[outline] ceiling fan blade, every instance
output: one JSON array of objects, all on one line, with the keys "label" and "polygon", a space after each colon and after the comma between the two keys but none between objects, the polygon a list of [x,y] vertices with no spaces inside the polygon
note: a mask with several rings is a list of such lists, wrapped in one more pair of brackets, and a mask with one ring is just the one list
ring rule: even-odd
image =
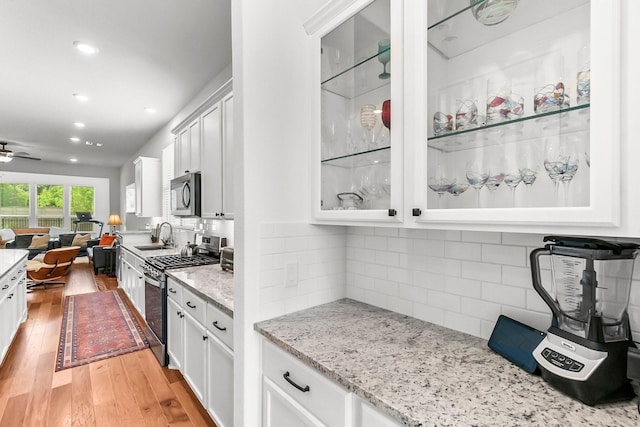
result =
[{"label": "ceiling fan blade", "polygon": [[33,160],[37,160],[38,161],[42,159],[40,158],[39,158],[23,155],[19,155],[15,154],[11,157],[18,158]]}]

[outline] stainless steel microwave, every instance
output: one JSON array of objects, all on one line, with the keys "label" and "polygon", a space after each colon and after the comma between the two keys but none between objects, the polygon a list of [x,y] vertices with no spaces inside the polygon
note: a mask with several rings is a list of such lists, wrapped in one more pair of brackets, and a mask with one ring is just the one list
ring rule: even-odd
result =
[{"label": "stainless steel microwave", "polygon": [[186,174],[171,180],[171,212],[173,216],[188,217],[200,217],[201,213],[201,174],[198,172]]}]

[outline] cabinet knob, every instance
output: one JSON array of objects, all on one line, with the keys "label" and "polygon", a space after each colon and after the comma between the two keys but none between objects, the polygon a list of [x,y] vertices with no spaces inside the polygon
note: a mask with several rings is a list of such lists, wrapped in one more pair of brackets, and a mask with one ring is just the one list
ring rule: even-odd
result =
[{"label": "cabinet knob", "polygon": [[216,218],[217,217],[221,215],[219,213],[215,213]]},{"label": "cabinet knob", "polygon": [[388,212],[388,216],[392,217],[397,215],[397,211],[394,209],[389,209]]},{"label": "cabinet knob", "polygon": [[203,341],[205,341],[209,338],[207,336],[203,336]]},{"label": "cabinet knob", "polygon": [[224,215],[224,213],[221,212],[220,215],[222,218]]},{"label": "cabinet knob", "polygon": [[412,216],[417,217],[421,216],[422,212],[423,211],[419,208],[413,208],[412,211]]}]

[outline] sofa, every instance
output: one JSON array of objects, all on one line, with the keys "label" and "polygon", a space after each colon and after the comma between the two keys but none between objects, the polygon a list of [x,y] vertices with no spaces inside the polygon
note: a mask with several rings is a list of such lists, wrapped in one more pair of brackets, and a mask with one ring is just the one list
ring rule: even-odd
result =
[{"label": "sofa", "polygon": [[87,248],[93,246],[98,245],[100,239],[97,238],[93,239],[91,237],[91,233],[85,233],[80,232],[76,233],[66,233],[58,235],[58,241],[54,244],[56,248],[68,247],[73,246],[79,246],[80,250],[77,257],[87,256]]},{"label": "sofa", "polygon": [[[39,254],[53,248],[53,246],[48,233],[49,228],[33,228],[29,229],[14,229],[21,233],[15,233],[15,237],[11,240],[5,242],[5,248],[10,249],[25,249],[29,251],[28,259],[32,259]],[[32,233],[25,233],[25,231],[32,231]]]},{"label": "sofa", "polygon": [[15,239],[15,236],[29,234],[29,235],[40,234],[50,234],[50,227],[35,227],[33,228],[14,228],[4,229],[0,230],[0,248],[5,248],[7,243]]}]

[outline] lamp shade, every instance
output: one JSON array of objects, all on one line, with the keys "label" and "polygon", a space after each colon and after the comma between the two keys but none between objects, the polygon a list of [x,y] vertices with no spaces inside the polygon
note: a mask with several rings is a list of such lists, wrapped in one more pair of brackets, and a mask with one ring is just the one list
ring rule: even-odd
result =
[{"label": "lamp shade", "polygon": [[122,222],[118,214],[111,214],[108,220],[107,224],[110,225],[122,225]]}]

